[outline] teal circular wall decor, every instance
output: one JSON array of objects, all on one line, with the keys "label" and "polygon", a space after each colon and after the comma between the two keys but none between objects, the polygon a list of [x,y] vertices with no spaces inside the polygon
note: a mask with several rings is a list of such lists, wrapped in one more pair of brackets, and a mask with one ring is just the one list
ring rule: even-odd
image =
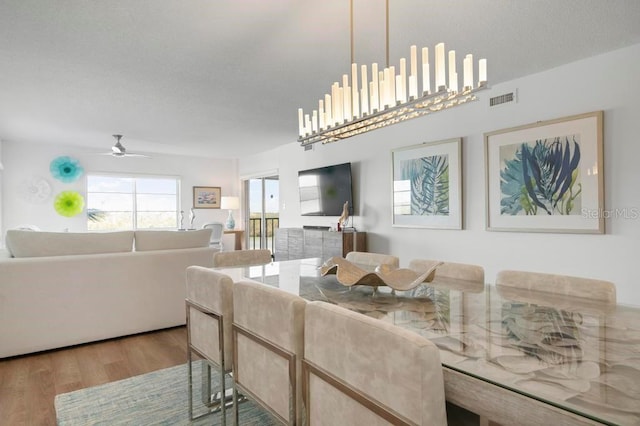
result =
[{"label": "teal circular wall decor", "polygon": [[84,171],[78,160],[67,156],[60,156],[51,161],[50,166],[50,171],[53,177],[63,182],[68,183],[76,181],[83,173]]}]

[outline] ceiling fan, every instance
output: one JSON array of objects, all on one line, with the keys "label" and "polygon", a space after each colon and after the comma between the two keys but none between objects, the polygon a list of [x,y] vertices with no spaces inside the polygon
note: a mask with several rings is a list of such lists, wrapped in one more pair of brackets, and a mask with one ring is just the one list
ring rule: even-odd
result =
[{"label": "ceiling fan", "polygon": [[144,154],[140,154],[127,152],[126,148],[121,144],[122,135],[116,135],[118,134],[112,136],[116,139],[116,143],[112,147],[112,152],[103,153],[100,155],[110,155],[116,157],[135,157],[150,158],[150,156]]}]

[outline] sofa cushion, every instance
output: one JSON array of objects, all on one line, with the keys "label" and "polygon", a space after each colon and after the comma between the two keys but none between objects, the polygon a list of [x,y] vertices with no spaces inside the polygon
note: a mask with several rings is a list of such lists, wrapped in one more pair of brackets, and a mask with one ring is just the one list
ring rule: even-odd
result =
[{"label": "sofa cushion", "polygon": [[165,250],[170,249],[178,249],[208,247],[212,231],[211,228],[191,231],[162,231],[158,230],[150,231],[135,231],[135,251]]},{"label": "sofa cushion", "polygon": [[133,231],[75,233],[59,232],[38,232],[22,230],[8,230],[6,236],[6,246],[13,256],[17,258],[28,257],[37,257],[107,253],[127,252],[132,251],[134,235]]}]

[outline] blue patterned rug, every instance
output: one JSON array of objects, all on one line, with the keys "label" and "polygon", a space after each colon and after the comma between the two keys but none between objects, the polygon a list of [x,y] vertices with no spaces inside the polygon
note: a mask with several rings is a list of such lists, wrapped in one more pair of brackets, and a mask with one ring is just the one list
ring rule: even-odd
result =
[{"label": "blue patterned rug", "polygon": [[[114,382],[55,396],[55,406],[57,421],[59,426],[114,425],[217,425],[222,421],[219,413],[191,422],[188,413],[188,388],[187,365],[185,364]],[[267,413],[249,400],[240,404],[239,424],[244,425],[274,425],[279,424]],[[201,362],[195,362],[194,367],[194,407],[195,415],[206,412],[204,405],[199,403],[201,396],[200,382]],[[227,409],[227,424],[233,424],[233,410]],[[227,386],[230,386],[231,379],[227,379]]]}]

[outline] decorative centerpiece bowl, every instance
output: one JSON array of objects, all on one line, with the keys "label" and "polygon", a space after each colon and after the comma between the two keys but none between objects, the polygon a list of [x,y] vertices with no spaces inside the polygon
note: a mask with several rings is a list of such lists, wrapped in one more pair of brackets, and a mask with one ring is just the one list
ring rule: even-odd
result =
[{"label": "decorative centerpiece bowl", "polygon": [[435,276],[436,269],[442,262],[435,263],[431,268],[425,271],[418,272],[411,269],[403,268],[395,268],[388,265],[379,265],[373,271],[364,269],[357,265],[341,257],[332,257],[323,264],[320,269],[322,276],[330,274],[335,274],[339,283],[345,286],[364,285],[375,287],[386,286],[398,291],[405,291],[410,290],[425,282],[431,282]]}]

